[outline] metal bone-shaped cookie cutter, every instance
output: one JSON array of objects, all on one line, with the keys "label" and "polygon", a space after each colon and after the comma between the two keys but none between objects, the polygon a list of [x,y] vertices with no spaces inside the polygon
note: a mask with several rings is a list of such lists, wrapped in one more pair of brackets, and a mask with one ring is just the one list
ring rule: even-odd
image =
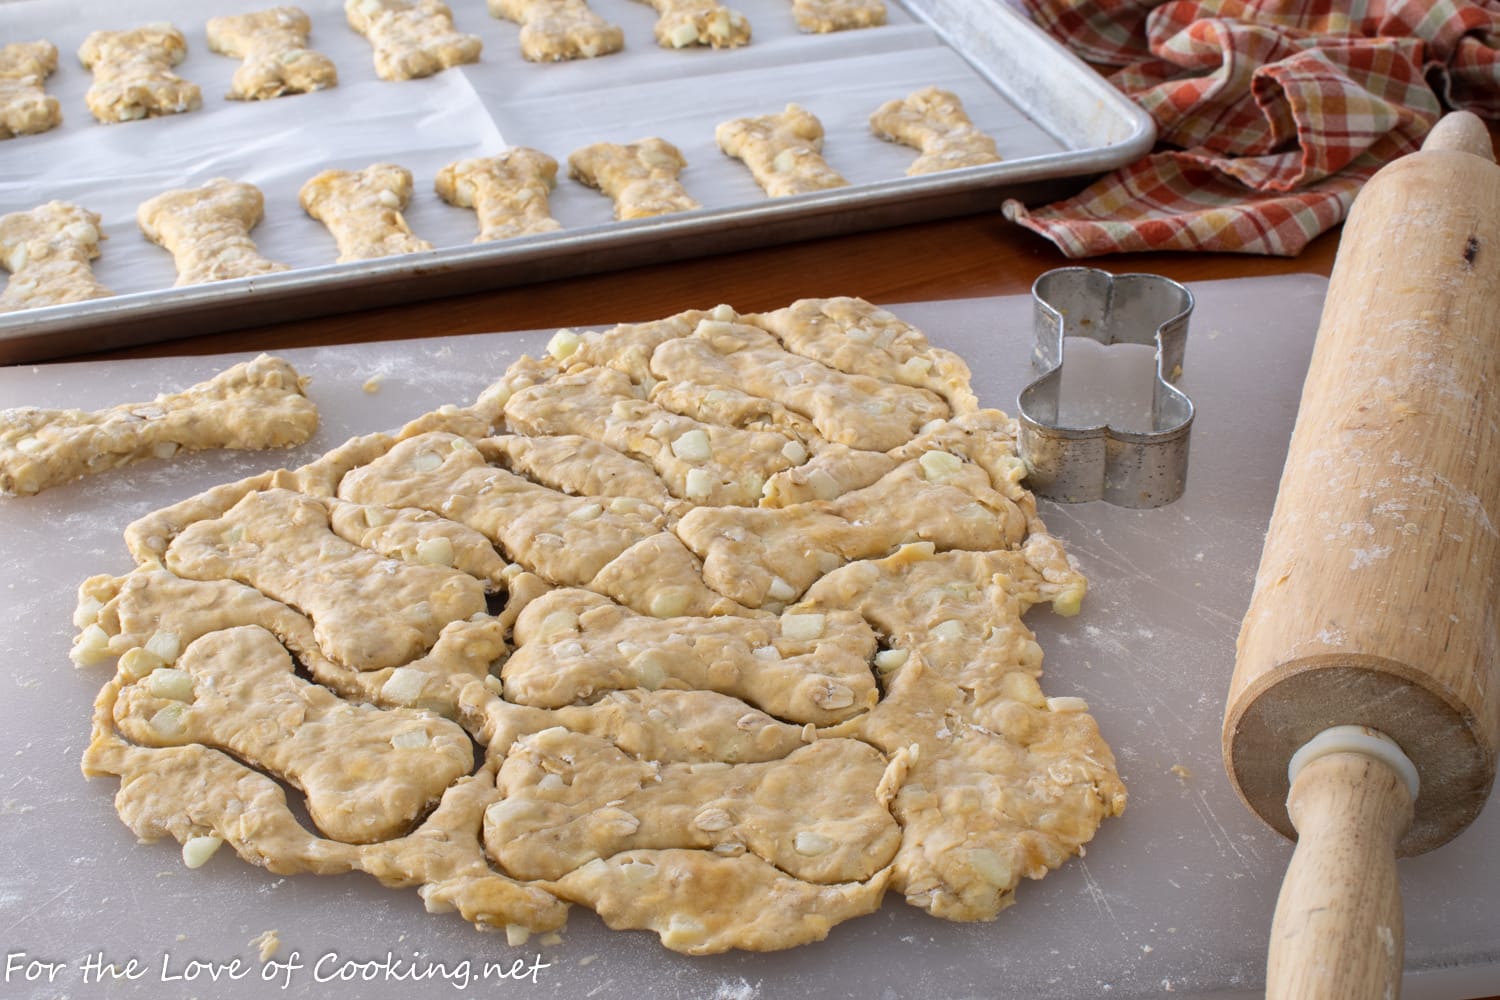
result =
[{"label": "metal bone-shaped cookie cutter", "polygon": [[[1176,500],[1184,492],[1188,459],[1188,437],[1195,410],[1189,397],[1170,383],[1181,372],[1193,295],[1179,283],[1154,274],[1113,275],[1093,268],[1071,267],[1044,272],[1033,284],[1035,345],[1032,364],[1043,374],[1018,394],[1020,453],[1026,464],[1028,485],[1037,495],[1063,502],[1104,501],[1127,508],[1158,507]],[[1157,347],[1150,431],[1124,431],[1108,426],[1068,427],[1058,426],[1064,336],[1084,336],[1103,344],[1132,343]]]}]

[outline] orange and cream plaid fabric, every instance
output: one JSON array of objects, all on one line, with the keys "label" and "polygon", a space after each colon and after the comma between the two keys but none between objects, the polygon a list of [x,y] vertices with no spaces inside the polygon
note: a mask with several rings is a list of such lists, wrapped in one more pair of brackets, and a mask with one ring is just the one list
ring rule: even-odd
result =
[{"label": "orange and cream plaid fabric", "polygon": [[1341,222],[1363,182],[1389,161],[1417,148],[1446,105],[1500,118],[1500,0],[1021,0],[1035,20],[1092,64],[1115,68],[1110,80],[1152,115],[1159,130],[1158,152],[1101,178],[1073,198],[1032,210],[1012,200],[1004,205],[1007,216],[1052,240],[1070,257],[1143,250],[1200,250],[1295,255],[1316,235]]}]

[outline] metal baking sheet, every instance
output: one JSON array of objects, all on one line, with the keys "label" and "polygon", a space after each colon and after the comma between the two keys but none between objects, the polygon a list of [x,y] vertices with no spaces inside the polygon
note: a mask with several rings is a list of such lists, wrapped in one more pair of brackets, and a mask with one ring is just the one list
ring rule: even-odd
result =
[{"label": "metal baking sheet", "polygon": [[[1081,615],[1065,620],[1037,607],[1027,617],[1045,651],[1045,691],[1087,699],[1116,755],[1131,798],[1123,817],[1105,822],[1084,856],[1017,890],[1017,903],[990,924],[953,924],[929,917],[892,896],[878,913],[837,926],[827,941],[783,953],[689,958],[664,951],[651,933],[609,933],[588,910],[574,908],[560,944],[508,947],[503,935],[480,934],[454,914],[428,915],[414,891],[383,889],[366,875],[275,877],[222,851],[197,872],[184,869],[175,842],[139,845],[113,812],[114,779],[84,780],[78,770],[101,670],[75,670],[68,661],[74,588],[88,575],[131,568],[120,534],[130,519],[220,482],[309,459],[351,435],[395,426],[444,402],[467,402],[523,351],[539,352],[548,332],[326,347],[285,352],[313,381],[324,424],[306,448],[283,455],[205,453],[131,467],[25,499],[0,499],[0,663],[5,666],[0,728],[0,959],[62,963],[53,981],[0,981],[0,996],[45,1000],[61,998],[401,1000],[413,996],[553,997],[568,1000],[737,1000],[1003,997],[1028,1000],[1257,996],[1272,908],[1292,848],[1237,801],[1220,764],[1219,733],[1235,650],[1327,282],[1315,276],[1199,283],[1182,384],[1198,406],[1186,495],[1156,511],[1043,503],[1043,516],[1092,579]],[[1500,993],[1499,809],[1493,801],[1472,827],[1436,852],[1399,862],[1406,913],[1407,1000],[1451,1000]],[[902,305],[893,309],[969,360],[981,401],[1007,409],[1030,376],[1030,302],[1025,296]],[[0,398],[6,405],[110,405],[192,383],[240,357],[197,357],[0,369]],[[459,966],[547,964],[531,978],[412,984],[372,968],[372,981],[327,980],[352,962],[383,962],[387,955]],[[85,967],[136,959],[134,981],[84,981]],[[273,967],[261,963],[250,939],[274,929],[282,942]],[[243,979],[211,984],[204,969],[239,958]],[[360,386],[378,373],[384,386],[372,395]]]},{"label": "metal baking sheet", "polygon": [[[752,44],[737,50],[663,50],[651,38],[655,11],[638,0],[593,0],[594,10],[626,30],[625,51],[593,60],[537,66],[519,57],[516,25],[490,17],[481,0],[454,0],[455,22],[485,42],[481,62],[421,80],[392,83],[375,78],[368,43],[345,25],[340,0],[306,0],[313,27],[310,45],[336,60],[341,84],[324,92],[245,104],[222,98],[238,61],[208,52],[202,26],[208,15],[257,8],[256,0],[234,0],[208,11],[196,0],[147,0],[123,15],[112,0],[11,0],[0,5],[0,39],[47,38],[60,49],[60,68],[46,83],[63,105],[64,124],[52,132],[0,142],[0,213],[25,210],[55,198],[75,201],[101,214],[106,240],[94,270],[117,295],[104,299],[0,315],[0,363],[16,363],[245,326],[868,229],[998,207],[1003,197],[1048,198],[1148,151],[1155,135],[1149,116],[1001,0],[888,0],[889,25],[817,36],[796,32],[788,0],[734,0],[755,28]],[[444,204],[431,189],[437,168],[456,159],[528,144],[564,162],[569,152],[593,141],[629,141],[656,134],[680,146],[689,163],[681,181],[706,207],[677,215],[617,223],[608,198],[560,177],[552,207],[565,228],[552,234],[475,246],[473,213]],[[135,206],[160,191],[202,183],[218,175],[254,182],[266,196],[266,218],[253,234],[264,254],[293,266],[285,273],[178,289],[169,255],[139,234]],[[162,19],[176,24],[188,38],[189,54],[177,72],[203,88],[204,108],[186,114],[108,126],[94,123],[82,100],[91,78],[74,56],[90,29],[129,27]],[[331,236],[296,203],[300,184],[325,167],[359,168],[380,160],[412,170],[417,191],[406,217],[435,251],[339,265]],[[852,186],[793,198],[767,199],[742,165],[717,151],[713,126],[728,118],[779,111],[791,101],[813,110],[827,129],[824,154]],[[903,175],[916,152],[872,136],[867,117],[880,104],[932,83],[953,89],[1007,158],[999,164],[915,178]]]}]

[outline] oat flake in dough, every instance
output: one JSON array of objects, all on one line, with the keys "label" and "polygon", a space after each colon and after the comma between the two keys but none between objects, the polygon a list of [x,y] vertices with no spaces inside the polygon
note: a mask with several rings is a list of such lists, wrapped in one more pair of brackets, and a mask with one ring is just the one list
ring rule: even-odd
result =
[{"label": "oat flake in dough", "polygon": [[[946,920],[988,920],[1012,902],[1017,883],[1064,864],[1126,800],[1110,751],[1078,698],[1047,699],[1038,684],[1043,655],[1021,615],[1039,602],[1074,614],[1087,586],[1023,490],[1011,419],[976,405],[964,363],[888,312],[856,299],[825,299],[749,316],[723,306],[595,333],[558,332],[542,359],[523,358],[470,406],[438,409],[395,432],[357,437],[307,465],[220,486],[138,520],[125,533],[137,569],[82,584],[73,657],[80,666],[116,664],[97,700],[85,773],[120,777],[119,815],[139,838],[220,838],[243,858],[278,873],[366,871],[386,884],[416,886],[428,906],[516,937],[561,928],[571,903],[594,908],[610,927],[654,930],[667,948],[687,953],[782,949],[822,939],[836,923],[877,910],[888,890]],[[285,789],[304,795],[316,829],[300,824]]]}]

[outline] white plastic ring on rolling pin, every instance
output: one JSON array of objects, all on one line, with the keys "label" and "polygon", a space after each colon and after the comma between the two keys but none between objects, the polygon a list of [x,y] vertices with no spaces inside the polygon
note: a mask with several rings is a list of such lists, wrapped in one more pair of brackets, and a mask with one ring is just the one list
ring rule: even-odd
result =
[{"label": "white plastic ring on rolling pin", "polygon": [[1405,782],[1412,802],[1416,801],[1420,788],[1419,774],[1414,764],[1397,743],[1385,734],[1369,727],[1353,725],[1341,725],[1324,730],[1306,743],[1293,754],[1288,766],[1289,785],[1294,784],[1301,770],[1316,759],[1335,753],[1359,753],[1379,760],[1391,767]]}]

